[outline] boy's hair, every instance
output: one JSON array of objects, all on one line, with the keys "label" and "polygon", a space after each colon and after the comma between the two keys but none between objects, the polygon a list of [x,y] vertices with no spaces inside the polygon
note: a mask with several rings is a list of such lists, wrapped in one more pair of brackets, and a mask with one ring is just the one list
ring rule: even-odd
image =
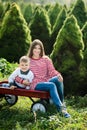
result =
[{"label": "boy's hair", "polygon": [[19,63],[24,62],[25,63],[29,62],[29,57],[27,56],[23,56],[19,59]]}]

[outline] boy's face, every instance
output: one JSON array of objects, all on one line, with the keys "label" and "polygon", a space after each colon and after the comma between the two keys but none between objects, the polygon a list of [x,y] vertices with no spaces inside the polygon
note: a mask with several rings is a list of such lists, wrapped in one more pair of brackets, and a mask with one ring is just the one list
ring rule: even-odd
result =
[{"label": "boy's face", "polygon": [[26,62],[21,62],[19,65],[20,69],[24,72],[27,72],[25,71],[29,70],[29,62],[25,63]]}]

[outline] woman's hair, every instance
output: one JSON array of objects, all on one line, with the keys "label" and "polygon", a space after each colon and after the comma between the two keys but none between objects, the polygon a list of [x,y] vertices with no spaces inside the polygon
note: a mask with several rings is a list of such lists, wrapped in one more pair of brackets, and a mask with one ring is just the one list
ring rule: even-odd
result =
[{"label": "woman's hair", "polygon": [[45,54],[43,44],[39,39],[35,39],[31,44],[27,55],[28,57],[32,58],[33,54],[33,50],[37,44],[38,45],[39,45],[41,50],[40,57],[44,56]]}]

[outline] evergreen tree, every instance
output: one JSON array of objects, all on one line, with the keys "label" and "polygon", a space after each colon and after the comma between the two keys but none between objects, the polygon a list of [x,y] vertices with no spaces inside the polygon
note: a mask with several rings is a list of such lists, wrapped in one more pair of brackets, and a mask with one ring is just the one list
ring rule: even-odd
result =
[{"label": "evergreen tree", "polygon": [[[86,76],[84,77],[87,77],[87,22],[86,22],[82,29],[83,36],[84,46],[85,44],[84,53],[84,58],[82,62],[82,64],[85,68],[84,76],[85,74]],[[87,81],[85,79],[84,84],[86,82],[87,85]]]},{"label": "evergreen tree", "polygon": [[[77,63],[77,65],[79,64],[82,59],[82,53],[81,53],[84,47],[84,44],[82,38],[82,34],[80,29],[77,23],[77,22],[76,18],[72,15],[73,16],[67,17],[67,18],[64,23],[64,24],[61,29],[58,36],[57,37],[56,42],[55,42],[53,51],[51,55],[52,59],[57,62],[58,62],[58,65],[61,66],[61,64],[59,64],[59,60],[61,63],[64,62],[63,58],[62,60],[63,56],[65,56],[66,58],[65,51],[69,50],[67,51],[71,51],[69,52],[73,54],[71,56],[73,57],[75,62],[73,63]],[[65,55],[61,55],[61,53],[63,54],[64,51],[64,54]],[[67,59],[65,58],[64,58],[65,60]],[[70,55],[66,55],[69,56],[70,56]],[[57,59],[59,58],[60,60]],[[65,66],[68,67],[70,66]],[[70,59],[71,61],[71,58]],[[72,64],[71,65],[72,67]]]},{"label": "evergreen tree", "polygon": [[34,11],[33,6],[32,4],[28,4],[28,5],[25,9],[24,13],[24,17],[27,23],[29,24],[34,14],[33,15]]},{"label": "evergreen tree", "polygon": [[85,47],[84,50],[84,56],[83,63],[82,61],[84,68],[85,66],[86,71],[85,72],[87,77],[87,22],[86,22],[82,29],[83,39]]},{"label": "evergreen tree", "polygon": [[4,7],[2,2],[0,2],[0,21],[1,21],[4,11]]},{"label": "evergreen tree", "polygon": [[4,11],[2,17],[3,18],[5,14],[10,8],[11,4],[9,2],[5,4],[4,7]]},{"label": "evergreen tree", "polygon": [[52,6],[50,5],[52,4],[46,4],[44,7],[47,12],[50,8]]},{"label": "evergreen tree", "polygon": [[35,11],[35,14],[33,20],[32,19],[30,26],[31,34],[33,41],[35,39],[39,39],[43,42],[45,49],[46,54],[50,54],[50,42],[49,42],[51,31],[51,27],[50,23],[49,18],[46,11],[44,11],[46,10],[38,6]]},{"label": "evergreen tree", "polygon": [[56,69],[60,70],[60,72],[65,76],[63,77],[67,80],[63,80],[65,81],[65,85],[69,88],[66,88],[69,93],[70,89],[72,93],[73,92],[72,89],[77,89],[77,87],[72,88],[74,87],[72,86],[78,86],[79,83],[77,79],[78,75],[77,75],[78,73],[80,64],[82,60],[83,56],[82,50],[84,49],[84,44],[82,38],[82,34],[80,29],[77,23],[77,22],[76,18],[72,15],[69,17],[67,17],[64,23],[64,24],[59,32],[58,36],[57,37],[56,42],[55,42],[53,51],[51,55],[51,57],[56,68]]},{"label": "evergreen tree", "polygon": [[75,4],[72,9],[70,14],[73,14],[77,19],[78,23],[80,27],[81,29],[87,20],[87,10],[86,12],[85,4],[83,0],[77,0]]},{"label": "evergreen tree", "polygon": [[0,2],[0,30],[1,28],[2,18],[3,20],[2,16],[3,18],[4,8],[2,2]]},{"label": "evergreen tree", "polygon": [[53,44],[55,43],[57,35],[58,35],[58,33],[62,26],[65,19],[67,15],[66,10],[64,7],[60,12],[54,25],[53,28],[51,36],[51,41],[50,39],[51,43],[51,50],[53,50]]},{"label": "evergreen tree", "polygon": [[49,12],[48,10],[48,15],[50,19],[50,22],[53,29],[53,25],[54,25],[58,15],[61,9],[61,7],[57,2],[54,6],[50,7]]},{"label": "evergreen tree", "polygon": [[0,34],[0,57],[6,58],[7,60],[11,62],[14,61],[18,61],[21,56],[26,54],[28,50],[29,46],[29,45],[31,41],[30,31],[25,20],[22,15],[18,5],[14,3],[13,3],[10,8],[6,13],[3,20],[1,29]]},{"label": "evergreen tree", "polygon": [[80,75],[79,76],[80,78],[79,83],[80,81],[79,90],[80,92],[83,97],[86,93],[87,95],[87,22],[86,22],[82,29],[83,39],[85,48],[84,49],[84,54],[83,52],[84,56],[84,60],[83,58],[81,65],[80,66]]},{"label": "evergreen tree", "polygon": [[86,49],[87,47],[87,22],[86,22],[83,27],[82,30],[83,35],[83,39],[85,46]]}]

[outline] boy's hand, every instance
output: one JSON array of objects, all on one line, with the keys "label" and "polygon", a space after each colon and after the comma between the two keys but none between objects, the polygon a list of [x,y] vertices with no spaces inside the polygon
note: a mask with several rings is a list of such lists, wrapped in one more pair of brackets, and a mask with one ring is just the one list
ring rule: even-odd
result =
[{"label": "boy's hand", "polygon": [[31,83],[27,80],[23,80],[23,84],[27,86],[31,85],[29,84]]},{"label": "boy's hand", "polygon": [[12,85],[12,86],[9,88],[13,90],[18,87]]}]

